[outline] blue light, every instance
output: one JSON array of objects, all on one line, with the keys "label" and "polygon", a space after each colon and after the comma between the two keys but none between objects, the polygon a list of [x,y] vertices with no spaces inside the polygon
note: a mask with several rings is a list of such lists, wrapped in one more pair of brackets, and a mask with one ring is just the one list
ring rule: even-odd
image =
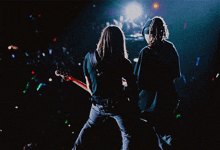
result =
[{"label": "blue light", "polygon": [[32,15],[28,16],[31,18],[32,18]]},{"label": "blue light", "polygon": [[16,55],[12,54],[12,58],[15,58],[15,56]]},{"label": "blue light", "polygon": [[40,83],[37,88],[37,91],[40,89],[43,84],[41,83]]},{"label": "blue light", "polygon": [[184,81],[186,84],[186,80],[184,75],[182,75]]},{"label": "blue light", "polygon": [[49,54],[52,54],[52,49],[49,49]]},{"label": "blue light", "polygon": [[199,56],[197,59],[196,67],[197,66],[198,66],[200,58]]}]

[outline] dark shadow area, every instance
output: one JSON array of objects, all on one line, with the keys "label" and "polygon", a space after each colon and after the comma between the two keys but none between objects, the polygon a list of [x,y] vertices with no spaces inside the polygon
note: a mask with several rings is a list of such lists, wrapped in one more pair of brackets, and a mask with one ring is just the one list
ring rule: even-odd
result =
[{"label": "dark shadow area", "polygon": [[[128,1],[108,1],[104,2],[97,0],[92,1],[75,1],[71,3],[38,3],[18,3],[0,2],[0,86],[0,150],[22,150],[25,145],[27,149],[48,150],[67,150],[71,149],[82,127],[88,118],[91,106],[90,95],[84,90],[70,81],[66,82],[54,74],[58,66],[69,71],[73,77],[85,83],[82,66],[84,57],[87,52],[95,50],[102,28],[106,26],[106,22],[114,23],[113,19],[119,20],[121,11]],[[220,137],[219,122],[220,114],[219,110],[220,105],[220,57],[219,11],[219,2],[211,1],[187,1],[183,3],[172,1],[157,1],[162,4],[159,10],[150,9],[152,0],[142,4],[146,8],[145,12],[148,16],[142,18],[144,23],[145,19],[157,15],[163,16],[167,23],[170,31],[170,39],[175,45],[180,56],[182,76],[175,81],[176,88],[180,98],[179,106],[173,117],[170,127],[173,133],[172,150],[212,150],[219,149]],[[120,132],[114,120],[107,119],[98,130],[94,130],[94,135],[88,142],[89,150],[120,150],[122,142]],[[155,133],[151,125],[143,121],[140,121],[143,133],[140,134],[141,147],[145,149],[158,149],[155,145]],[[140,50],[146,45],[146,41],[133,39],[125,41],[130,58],[134,67],[133,59],[138,57]],[[19,50],[7,49],[10,44],[18,46]],[[200,57],[199,64],[195,66],[197,57]]]}]

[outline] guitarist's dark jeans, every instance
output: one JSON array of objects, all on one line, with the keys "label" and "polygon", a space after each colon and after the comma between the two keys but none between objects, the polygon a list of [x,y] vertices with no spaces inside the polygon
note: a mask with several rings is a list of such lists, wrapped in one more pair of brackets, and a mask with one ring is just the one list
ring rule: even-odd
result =
[{"label": "guitarist's dark jeans", "polygon": [[89,146],[87,144],[87,139],[92,128],[98,124],[103,122],[103,121],[106,117],[110,117],[114,119],[117,123],[120,129],[121,133],[123,146],[122,145],[123,150],[133,149],[132,146],[132,142],[133,136],[135,133],[135,128],[136,128],[135,124],[132,120],[132,114],[129,109],[124,108],[122,107],[121,109],[111,108],[103,108],[103,106],[101,105],[95,104],[97,105],[92,104],[91,110],[90,113],[89,118],[81,130],[75,143],[75,145],[73,149],[71,150],[78,150],[85,149],[85,146]]}]

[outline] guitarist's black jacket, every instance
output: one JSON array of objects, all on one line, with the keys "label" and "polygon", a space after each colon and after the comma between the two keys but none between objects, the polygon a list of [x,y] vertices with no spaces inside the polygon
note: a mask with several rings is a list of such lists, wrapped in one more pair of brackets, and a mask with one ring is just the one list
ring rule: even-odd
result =
[{"label": "guitarist's black jacket", "polygon": [[[104,101],[109,98],[114,97],[119,97],[125,95],[124,89],[125,89],[123,85],[122,84],[122,78],[126,79],[128,86],[129,92],[127,92],[128,96],[133,99],[137,101],[138,99],[138,94],[135,75],[133,73],[133,68],[131,63],[128,59],[124,58],[115,58],[111,57],[101,61],[100,57],[98,55],[97,51],[96,51],[92,53],[88,53],[85,57],[84,63],[83,65],[84,75],[88,77],[90,84],[90,88],[92,92],[92,96],[96,102],[100,102]],[[95,63],[94,64],[93,59],[95,59]]]}]

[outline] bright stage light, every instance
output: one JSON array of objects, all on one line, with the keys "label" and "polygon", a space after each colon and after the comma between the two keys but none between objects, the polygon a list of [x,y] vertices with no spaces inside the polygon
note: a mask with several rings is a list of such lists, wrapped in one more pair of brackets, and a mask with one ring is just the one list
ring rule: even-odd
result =
[{"label": "bright stage light", "polygon": [[126,9],[127,18],[132,20],[140,16],[142,12],[142,10],[140,6],[136,3],[132,3],[128,5]]},{"label": "bright stage light", "polygon": [[154,4],[153,2],[153,7],[154,9],[158,9],[159,7],[159,5],[156,1]]}]

